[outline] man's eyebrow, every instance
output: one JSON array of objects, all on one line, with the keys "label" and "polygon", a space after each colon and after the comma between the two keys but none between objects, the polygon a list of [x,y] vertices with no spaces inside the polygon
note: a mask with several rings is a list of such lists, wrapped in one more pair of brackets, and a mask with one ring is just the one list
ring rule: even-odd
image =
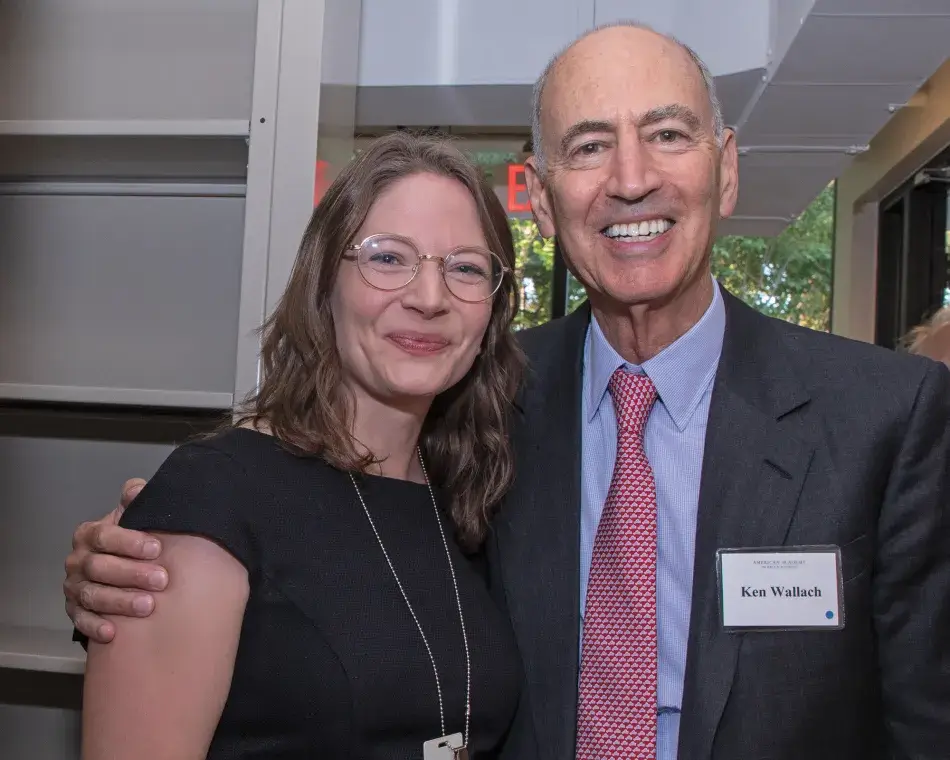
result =
[{"label": "man's eyebrow", "polygon": [[[702,121],[698,114],[686,105],[675,103],[653,108],[640,115],[636,120],[639,126],[650,126],[668,120],[679,120],[692,130],[702,130]],[[565,132],[560,141],[559,148],[561,154],[566,153],[572,144],[578,137],[588,134],[611,132],[615,132],[615,126],[612,122],[604,120],[582,120],[570,126]]]},{"label": "man's eyebrow", "polygon": [[698,115],[686,105],[680,104],[671,104],[651,109],[640,116],[637,121],[640,126],[648,126],[669,120],[679,120],[691,129],[698,130],[702,128],[702,121]]},{"label": "man's eyebrow", "polygon": [[561,154],[565,153],[569,149],[572,142],[580,136],[595,133],[613,132],[615,128],[611,122],[600,120],[582,120],[570,126],[565,132],[560,141],[559,148]]}]

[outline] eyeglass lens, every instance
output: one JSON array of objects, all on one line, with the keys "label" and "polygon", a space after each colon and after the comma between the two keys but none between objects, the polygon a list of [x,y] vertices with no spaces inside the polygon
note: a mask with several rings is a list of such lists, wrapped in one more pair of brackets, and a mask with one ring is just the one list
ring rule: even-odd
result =
[{"label": "eyeglass lens", "polygon": [[[393,290],[403,287],[411,281],[418,267],[422,262],[415,247],[406,241],[397,238],[377,237],[364,242],[358,256],[358,264],[365,279],[373,286],[383,290]],[[482,301],[493,295],[500,285],[503,273],[501,261],[492,253],[476,249],[458,249],[445,258],[442,268],[443,278],[449,290],[458,298],[465,301]]]}]

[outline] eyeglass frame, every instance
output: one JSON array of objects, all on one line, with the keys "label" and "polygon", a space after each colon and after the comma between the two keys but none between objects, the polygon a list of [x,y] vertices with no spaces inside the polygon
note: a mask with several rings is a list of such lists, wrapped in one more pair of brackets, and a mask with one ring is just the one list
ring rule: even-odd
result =
[{"label": "eyeglass frame", "polygon": [[[360,243],[347,246],[344,250],[342,258],[351,261],[356,261],[359,273],[364,282],[371,287],[382,292],[394,292],[406,287],[414,280],[424,261],[435,261],[439,263],[439,268],[443,283],[451,295],[464,303],[483,303],[492,299],[500,290],[505,276],[512,272],[512,268],[505,265],[500,256],[489,249],[478,246],[457,246],[443,256],[422,253],[417,243],[409,237],[393,233],[375,233],[364,238]],[[366,244],[375,239],[393,239],[409,245],[416,252],[417,260],[412,269],[412,274],[406,282],[394,288],[383,288],[370,282],[359,263],[359,256],[346,253],[352,251],[360,252]],[[501,267],[501,275],[493,291],[486,297],[472,301],[459,297],[445,279],[445,261],[459,251],[474,251],[487,254],[497,260]]]}]

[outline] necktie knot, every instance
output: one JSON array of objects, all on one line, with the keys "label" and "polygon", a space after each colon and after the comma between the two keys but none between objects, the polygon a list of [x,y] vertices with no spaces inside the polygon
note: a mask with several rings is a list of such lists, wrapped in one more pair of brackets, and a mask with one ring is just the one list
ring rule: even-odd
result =
[{"label": "necktie knot", "polygon": [[609,384],[609,388],[614,404],[618,430],[624,433],[633,434],[642,437],[651,410],[658,396],[655,386],[647,375],[627,372],[621,366],[612,375]]}]

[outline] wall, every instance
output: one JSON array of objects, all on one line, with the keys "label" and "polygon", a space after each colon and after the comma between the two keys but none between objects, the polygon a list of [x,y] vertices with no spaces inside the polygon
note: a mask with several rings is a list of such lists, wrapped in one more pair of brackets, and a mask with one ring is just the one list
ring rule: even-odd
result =
[{"label": "wall", "polygon": [[875,310],[874,300],[877,250],[877,204],[950,143],[950,61],[947,60],[871,141],[869,150],[857,158],[839,179],[837,192],[834,289],[832,329],[835,333],[870,342],[874,342]]}]

